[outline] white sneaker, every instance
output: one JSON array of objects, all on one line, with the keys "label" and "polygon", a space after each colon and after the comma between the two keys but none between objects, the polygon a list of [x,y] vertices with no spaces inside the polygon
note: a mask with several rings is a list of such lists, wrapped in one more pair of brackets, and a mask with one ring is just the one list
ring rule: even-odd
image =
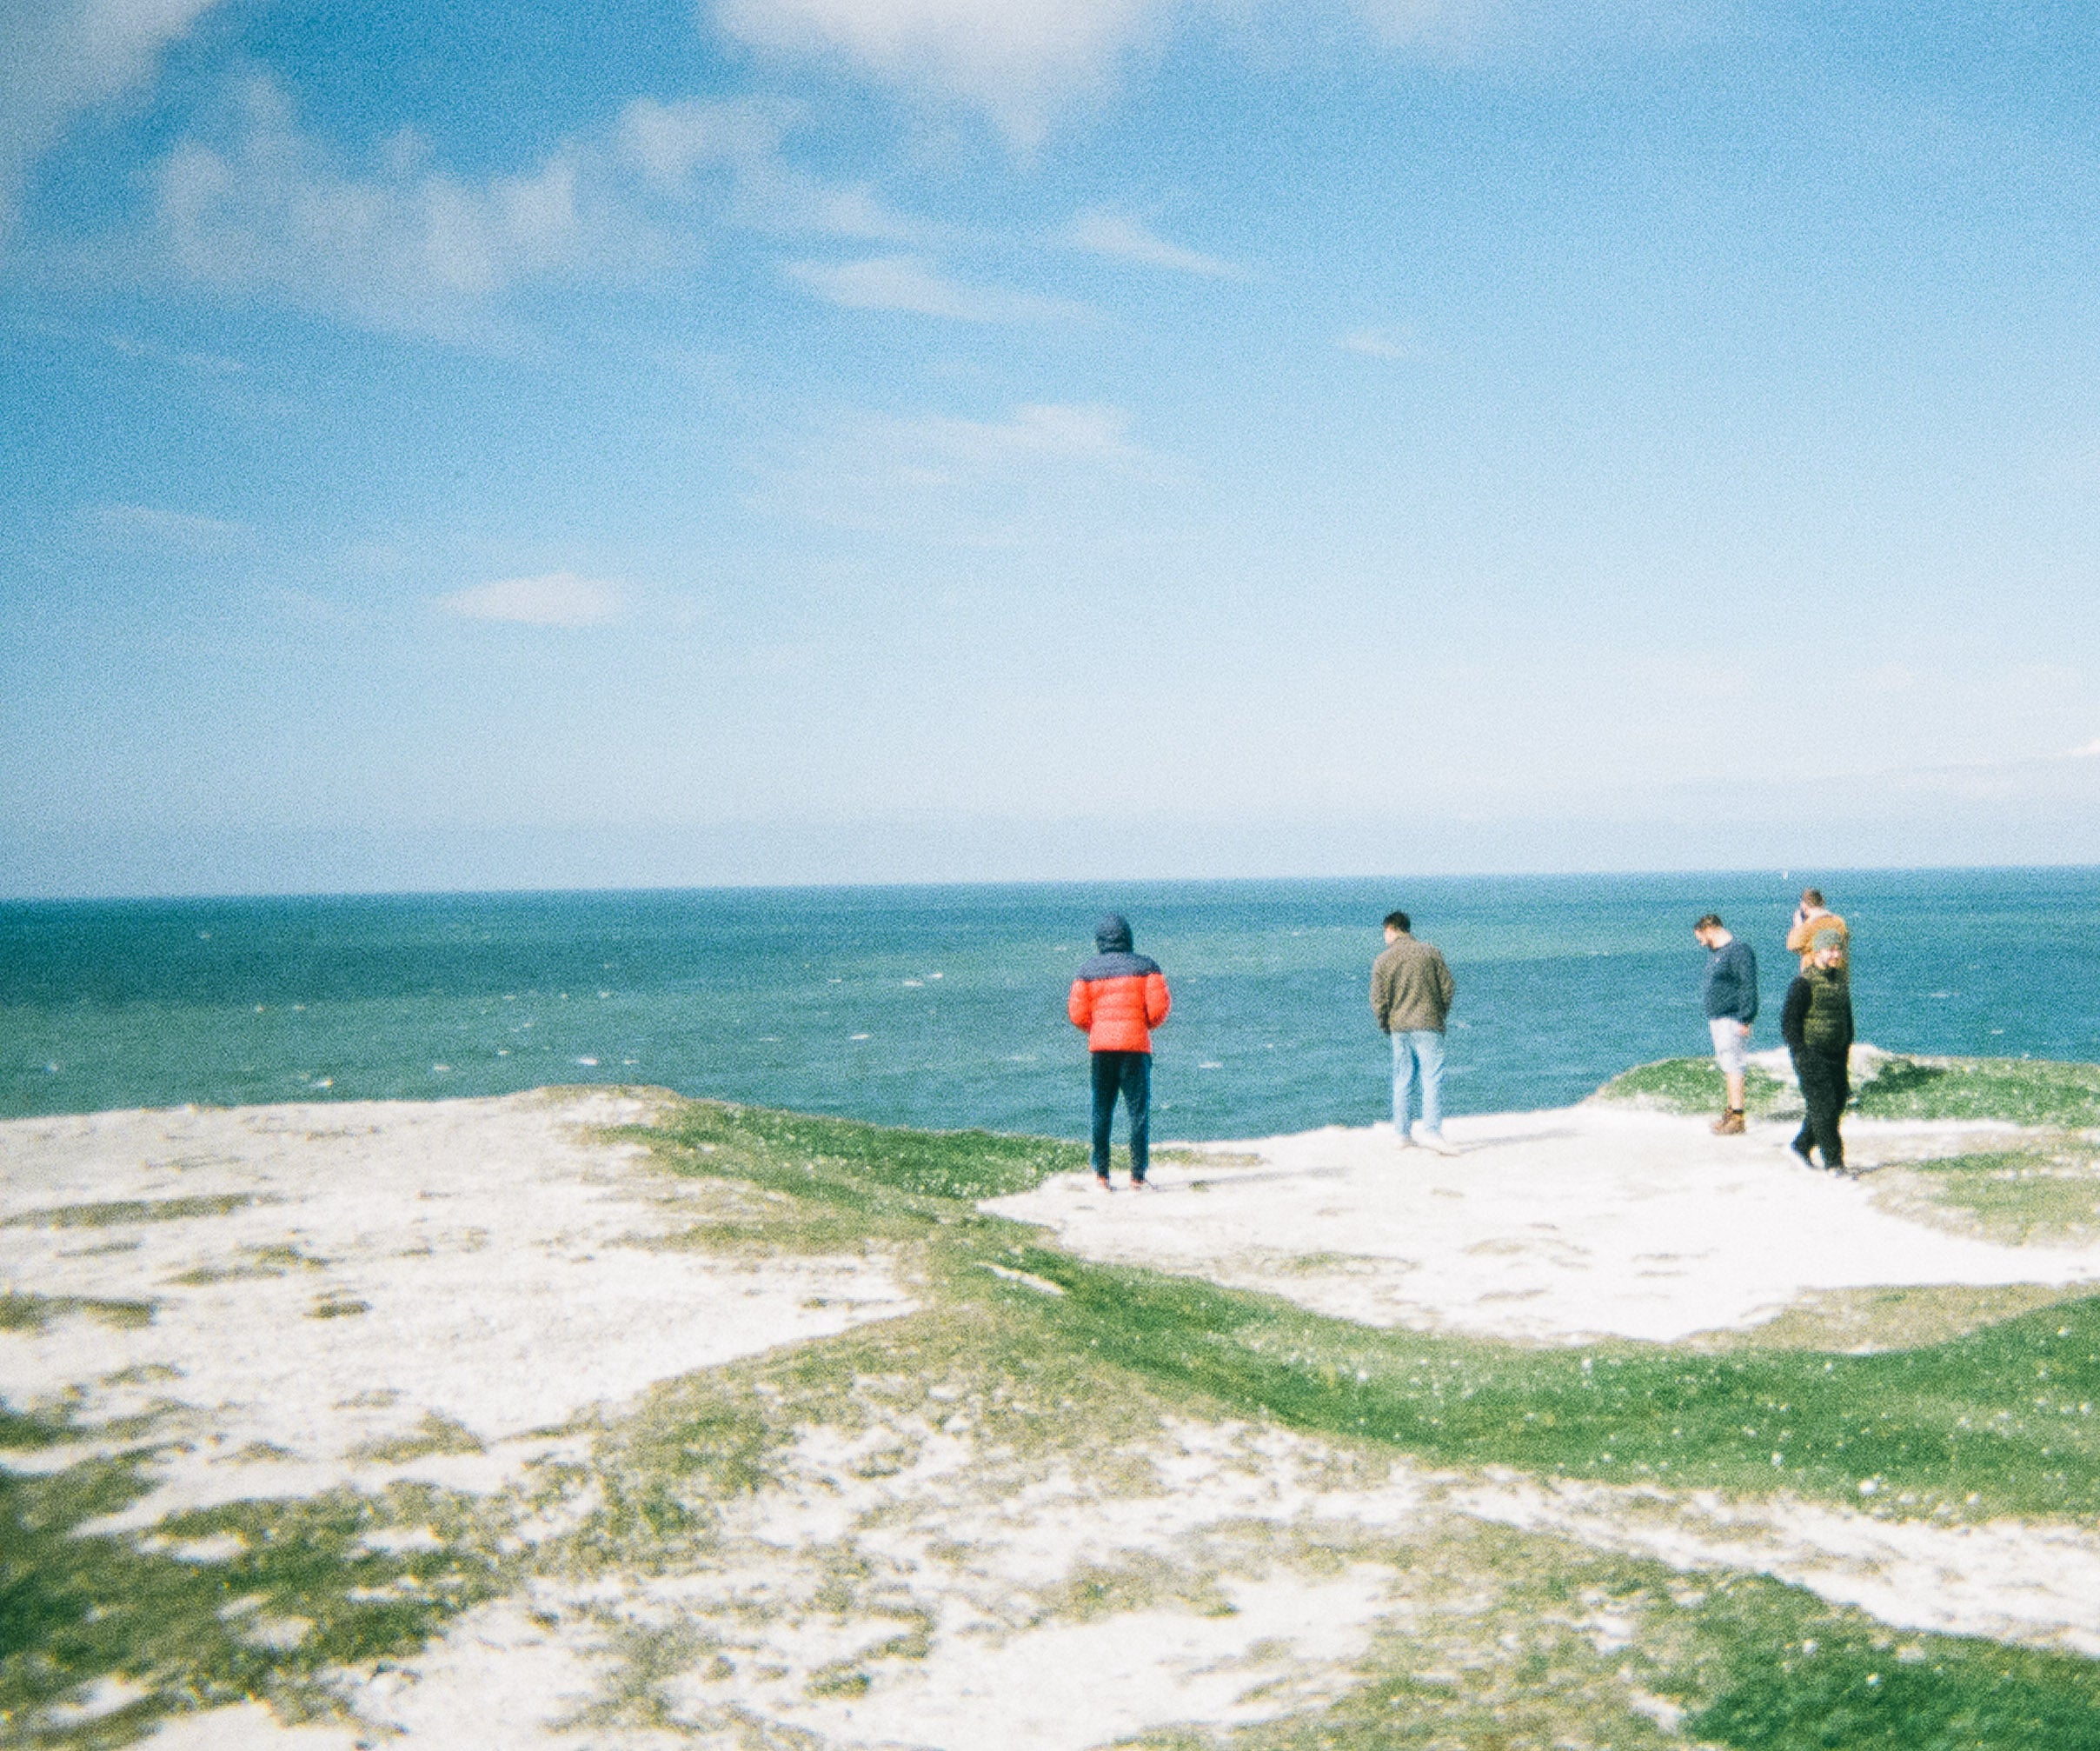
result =
[{"label": "white sneaker", "polygon": [[1440,1155],[1455,1156],[1462,1152],[1445,1137],[1439,1129],[1424,1129],[1419,1132],[1419,1140],[1421,1144]]}]

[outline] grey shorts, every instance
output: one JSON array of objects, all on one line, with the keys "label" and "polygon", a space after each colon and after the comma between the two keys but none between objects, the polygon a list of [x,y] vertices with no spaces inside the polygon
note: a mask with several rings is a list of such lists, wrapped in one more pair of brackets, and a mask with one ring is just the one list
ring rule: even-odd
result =
[{"label": "grey shorts", "polygon": [[1748,1037],[1738,1021],[1729,1017],[1710,1018],[1710,1029],[1716,1061],[1725,1075],[1738,1075],[1745,1070],[1749,1049]]}]

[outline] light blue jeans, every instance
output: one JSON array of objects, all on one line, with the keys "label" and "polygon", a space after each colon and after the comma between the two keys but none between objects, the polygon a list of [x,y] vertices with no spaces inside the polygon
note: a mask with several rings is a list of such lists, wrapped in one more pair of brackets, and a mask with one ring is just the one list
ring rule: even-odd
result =
[{"label": "light blue jeans", "polygon": [[1420,1102],[1422,1126],[1430,1132],[1440,1132],[1440,1090],[1444,1058],[1444,1035],[1437,1030],[1394,1031],[1391,1035],[1393,1058],[1393,1121],[1397,1137],[1405,1142],[1409,1137],[1408,1115],[1411,1089],[1419,1066],[1421,1087]]}]

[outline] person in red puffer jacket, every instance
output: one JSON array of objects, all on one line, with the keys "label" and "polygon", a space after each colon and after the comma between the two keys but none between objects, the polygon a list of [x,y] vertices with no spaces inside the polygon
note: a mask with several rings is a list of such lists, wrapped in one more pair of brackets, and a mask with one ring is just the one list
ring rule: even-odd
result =
[{"label": "person in red puffer jacket", "polygon": [[1148,1167],[1151,1029],[1166,1020],[1172,1004],[1165,976],[1155,962],[1133,952],[1133,933],[1126,919],[1110,913],[1095,928],[1097,955],[1080,968],[1068,996],[1068,1014],[1073,1023],[1088,1033],[1092,1086],[1092,1163],[1102,1189],[1109,1188],[1110,1139],[1114,1106],[1120,1090],[1128,1117],[1133,1188],[1145,1188]]}]

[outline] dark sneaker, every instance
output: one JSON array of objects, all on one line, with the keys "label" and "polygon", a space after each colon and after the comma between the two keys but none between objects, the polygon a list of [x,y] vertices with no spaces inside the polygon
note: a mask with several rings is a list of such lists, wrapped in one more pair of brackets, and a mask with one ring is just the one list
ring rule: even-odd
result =
[{"label": "dark sneaker", "polygon": [[1814,1168],[1816,1165],[1811,1156],[1811,1146],[1797,1140],[1789,1144],[1791,1150],[1798,1155],[1804,1166]]}]

